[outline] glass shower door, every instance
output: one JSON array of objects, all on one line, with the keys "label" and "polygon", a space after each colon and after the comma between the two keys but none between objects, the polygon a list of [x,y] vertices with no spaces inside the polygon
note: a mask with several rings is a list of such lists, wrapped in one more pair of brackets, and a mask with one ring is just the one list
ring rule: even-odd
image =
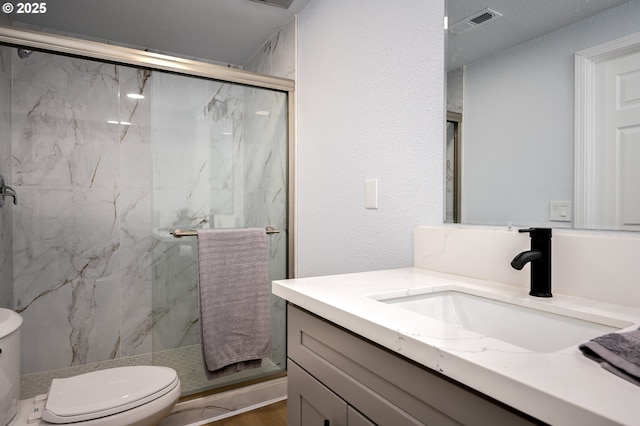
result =
[{"label": "glass shower door", "polygon": [[287,93],[206,79],[155,71],[153,75],[151,112],[153,248],[152,252],[153,308],[153,341],[154,363],[174,367],[180,375],[184,395],[282,372],[285,367],[285,318],[284,301],[272,295],[273,354],[259,369],[247,370],[221,379],[207,380],[202,360],[199,314],[197,257],[196,237],[175,238],[169,233],[176,229],[274,227],[282,232],[269,235],[270,279],[285,279],[287,271],[287,170]]}]

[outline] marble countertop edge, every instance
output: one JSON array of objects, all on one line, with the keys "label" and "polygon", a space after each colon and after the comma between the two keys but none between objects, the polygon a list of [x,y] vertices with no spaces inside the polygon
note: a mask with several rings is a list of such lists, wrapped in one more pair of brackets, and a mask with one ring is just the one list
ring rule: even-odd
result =
[{"label": "marble countertop edge", "polygon": [[[604,370],[595,362],[584,357],[576,346],[549,353],[535,353],[410,312],[402,312],[371,297],[382,294],[408,293],[459,283],[486,291],[496,291],[517,299],[530,300],[524,288],[415,268],[400,269],[273,281],[272,293],[292,303],[386,348],[550,424],[603,425],[611,424],[640,425],[640,420],[633,409],[640,397],[640,388]],[[640,309],[558,295],[541,302],[534,300],[530,302],[561,306],[579,306],[591,314],[615,315],[636,325],[640,320]]]}]

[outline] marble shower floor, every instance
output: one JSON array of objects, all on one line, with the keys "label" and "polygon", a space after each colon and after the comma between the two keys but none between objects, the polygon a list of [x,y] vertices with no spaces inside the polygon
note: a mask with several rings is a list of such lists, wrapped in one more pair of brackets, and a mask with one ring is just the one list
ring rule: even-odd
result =
[{"label": "marble shower floor", "polygon": [[55,378],[63,378],[94,371],[116,367],[140,365],[161,365],[170,367],[176,370],[181,381],[183,395],[186,395],[233,384],[281,372],[280,368],[268,359],[263,360],[263,364],[259,369],[247,370],[234,375],[213,380],[208,380],[205,376],[201,349],[201,345],[192,345],[175,349],[157,352],[153,354],[143,354],[79,366],[23,375],[21,379],[21,399],[31,398],[37,395],[47,393],[51,381]]}]

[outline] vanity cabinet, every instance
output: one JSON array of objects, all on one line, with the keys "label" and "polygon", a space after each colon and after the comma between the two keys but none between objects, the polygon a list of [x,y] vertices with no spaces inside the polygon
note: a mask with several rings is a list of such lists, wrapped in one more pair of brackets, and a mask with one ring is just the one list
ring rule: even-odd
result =
[{"label": "vanity cabinet", "polygon": [[504,426],[543,424],[423,366],[419,365],[294,305],[289,304],[287,333],[288,355],[288,414],[289,426],[352,426],[391,425],[395,426],[414,425],[481,425]]},{"label": "vanity cabinet", "polygon": [[[289,425],[310,425],[329,426],[338,425],[361,426],[376,426],[370,421],[333,392],[311,376],[294,362],[288,360],[287,365],[288,369],[289,397],[288,405]],[[290,397],[295,394],[295,398]]]}]

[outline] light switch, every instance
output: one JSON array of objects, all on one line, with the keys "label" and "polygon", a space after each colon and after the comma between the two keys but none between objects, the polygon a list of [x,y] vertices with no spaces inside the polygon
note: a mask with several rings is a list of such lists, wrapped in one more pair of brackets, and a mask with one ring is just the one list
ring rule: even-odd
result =
[{"label": "light switch", "polygon": [[551,201],[550,206],[549,221],[561,221],[570,222],[572,219],[572,202],[568,201]]},{"label": "light switch", "polygon": [[378,209],[378,179],[367,179],[365,182],[365,208],[370,209]]}]

